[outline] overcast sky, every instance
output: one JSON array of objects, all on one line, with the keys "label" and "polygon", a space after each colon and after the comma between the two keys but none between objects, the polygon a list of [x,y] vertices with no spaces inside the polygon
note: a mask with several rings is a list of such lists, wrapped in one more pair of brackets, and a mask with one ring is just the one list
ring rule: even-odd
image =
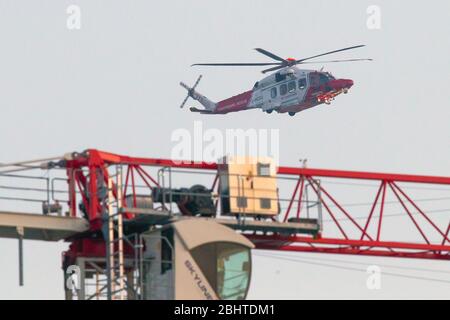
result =
[{"label": "overcast sky", "polygon": [[[421,2],[401,1],[293,1],[58,1],[0,1],[0,111],[0,162],[4,162],[57,155],[92,148],[137,156],[170,157],[172,146],[171,133],[178,128],[193,129],[194,120],[202,120],[204,128],[230,129],[230,128],[280,129],[280,164],[298,166],[298,159],[307,158],[310,167],[408,173],[450,176],[449,42],[448,38],[450,3],[446,1]],[[269,253],[255,252],[252,284],[248,298],[450,298],[450,270],[448,262],[370,258],[309,254]],[[181,80],[192,84],[200,73],[205,77],[197,88],[214,102],[249,89],[262,77],[258,68],[198,69],[188,67],[194,62],[235,61],[265,62],[266,58],[251,49],[258,47],[265,48],[281,56],[299,58],[356,44],[367,44],[365,48],[338,54],[332,58],[374,58],[373,62],[331,64],[324,67],[337,77],[354,79],[355,84],[348,94],[340,96],[329,106],[322,106],[290,117],[285,114],[266,114],[255,110],[220,116],[205,116],[178,109],[186,93],[177,83]],[[64,243],[25,242],[25,287],[19,288],[17,277],[17,240],[0,240],[0,298],[63,298],[61,251],[67,247]],[[380,290],[367,290],[365,268],[374,263],[386,271]],[[66,9],[71,3],[81,7],[81,30],[68,30]],[[381,29],[371,30],[366,25],[369,5],[378,5],[381,10]],[[450,211],[437,218],[443,225],[449,221]],[[440,281],[427,281],[416,277],[434,278]],[[408,278],[391,275],[408,273]]]}]

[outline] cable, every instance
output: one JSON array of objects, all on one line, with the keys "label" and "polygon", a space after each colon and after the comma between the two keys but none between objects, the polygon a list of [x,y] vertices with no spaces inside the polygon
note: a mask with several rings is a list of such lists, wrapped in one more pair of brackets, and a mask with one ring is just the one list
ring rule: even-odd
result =
[{"label": "cable", "polygon": [[23,161],[19,162],[5,163],[0,163],[0,167],[6,167],[17,166],[21,166],[32,163],[41,162],[51,161],[55,160],[59,160],[64,159],[61,157],[51,157],[47,158],[43,158],[31,160]]},{"label": "cable", "polygon": [[[415,202],[422,202],[433,201],[450,200],[450,197],[440,197],[438,198],[429,198],[415,199],[411,199]],[[368,202],[366,203],[350,203],[340,205],[343,207],[368,206],[372,206],[373,204],[373,202]],[[385,201],[384,204],[384,205],[391,204],[397,204],[401,203],[397,200],[393,200],[389,201]],[[335,205],[328,205],[328,207],[338,207]]]},{"label": "cable", "polygon": [[[332,181],[328,180],[321,180],[321,184],[322,186],[324,181],[325,182],[329,184],[341,185],[358,186],[375,187],[379,187],[379,184],[358,183],[344,182]],[[450,188],[444,188],[446,187],[441,188],[437,187],[429,187],[409,186],[402,186],[402,188],[407,189],[427,190],[444,191],[450,191]]]},{"label": "cable", "polygon": [[[48,190],[44,188],[34,188],[22,187],[8,186],[0,185],[0,189],[13,190],[27,191],[42,192],[46,192],[51,191],[54,193],[63,193],[67,194],[69,192],[66,190],[58,190],[56,189],[52,190]],[[79,193],[78,191],[77,193]]]},{"label": "cable", "polygon": [[[303,260],[297,259],[283,258],[274,256],[257,254],[259,255],[257,256],[268,258],[273,258],[277,259],[308,264],[321,266],[334,268],[339,269],[354,271],[362,272],[366,273],[366,270],[362,270],[358,268],[346,267],[330,264],[314,262]],[[423,277],[417,276],[413,276],[400,274],[388,272],[384,272],[381,274],[391,276],[411,279],[428,281],[432,282],[436,282],[450,284],[450,281],[440,279]]]},{"label": "cable", "polygon": [[42,167],[37,166],[35,167],[28,167],[17,169],[12,169],[1,171],[0,170],[0,175],[2,175],[6,173],[18,172],[23,171],[35,169],[39,169]]},{"label": "cable", "polygon": [[[405,267],[399,266],[374,263],[375,264],[382,267],[398,269],[409,270],[422,271],[435,273],[439,273],[450,274],[450,271],[440,270],[421,268],[409,267]],[[364,265],[367,266],[367,263],[355,262],[345,260],[335,259],[328,259],[313,257],[303,257],[301,258],[320,261],[328,262],[332,262],[348,264]],[[284,255],[277,254],[273,254],[266,254],[268,255],[272,255],[275,257],[287,258],[291,258],[291,257]],[[260,255],[258,254],[256,253],[256,255]]]},{"label": "cable", "polygon": [[[429,198],[415,199],[411,199],[415,202],[422,202],[435,201],[450,200],[450,197],[440,197],[438,198]],[[374,202],[368,202],[364,203],[345,203],[341,204],[341,207],[349,207],[368,206],[372,206]],[[397,200],[393,200],[389,201],[385,201],[384,204],[386,205],[395,204],[399,204],[401,203]],[[333,204],[329,204],[328,207],[331,208],[337,207],[337,205]],[[293,201],[293,203],[299,203],[298,199]],[[310,202],[317,203],[317,201],[308,201]],[[288,207],[281,207],[281,209],[285,209]],[[303,204],[306,201],[302,201]]]},{"label": "cable", "polygon": [[[383,213],[383,218],[400,216],[404,216],[407,212],[401,212],[403,213],[399,213],[387,214]],[[435,213],[450,212],[450,208],[446,208],[448,209],[431,210],[427,210],[426,214],[431,213]],[[352,219],[357,220],[367,219],[369,217],[352,217]],[[350,219],[346,217],[344,218],[338,218],[335,220],[340,221],[346,221],[350,220]],[[334,222],[334,220],[332,219],[324,219],[323,222]],[[421,213],[419,212],[411,212],[410,211],[411,215],[417,215]],[[379,219],[379,216],[372,216],[372,219]]]},{"label": "cable", "polygon": [[33,202],[37,202],[41,203],[45,201],[46,200],[32,199],[24,198],[14,197],[10,197],[0,196],[0,200],[9,200],[22,201]]},{"label": "cable", "polygon": [[[0,174],[0,178],[6,177],[13,178],[31,179],[43,180],[47,180],[47,178],[46,178],[41,175],[42,176],[28,175],[10,174]],[[47,172],[49,171],[48,169]],[[44,174],[46,174],[45,172]]]}]

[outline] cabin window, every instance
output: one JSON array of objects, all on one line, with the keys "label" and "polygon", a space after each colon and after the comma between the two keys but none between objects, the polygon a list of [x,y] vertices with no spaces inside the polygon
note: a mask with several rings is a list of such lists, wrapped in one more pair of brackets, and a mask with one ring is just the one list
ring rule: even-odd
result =
[{"label": "cabin window", "polygon": [[277,88],[275,87],[274,86],[271,90],[271,98],[276,98],[277,94]]},{"label": "cabin window", "polygon": [[287,92],[287,86],[286,84],[282,84],[280,87],[280,95],[285,95]]},{"label": "cabin window", "polygon": [[162,231],[161,234],[162,239],[161,244],[161,274],[163,274],[168,271],[172,270],[173,266],[172,267],[173,262],[172,251],[173,246],[174,230],[173,228],[169,228],[167,229]]},{"label": "cabin window", "polygon": [[303,89],[306,88],[306,78],[302,78],[298,80],[298,85],[299,89]]},{"label": "cabin window", "polygon": [[296,85],[295,81],[290,81],[288,84],[288,92],[291,93],[295,91],[296,89]]}]

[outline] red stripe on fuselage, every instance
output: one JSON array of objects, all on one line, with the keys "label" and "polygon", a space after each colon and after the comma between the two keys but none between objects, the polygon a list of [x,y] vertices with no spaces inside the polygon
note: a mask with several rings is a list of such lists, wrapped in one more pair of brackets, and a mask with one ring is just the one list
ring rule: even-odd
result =
[{"label": "red stripe on fuselage", "polygon": [[214,113],[224,113],[240,111],[246,109],[246,108],[249,104],[250,103],[253,91],[251,90],[246,92],[245,92],[232,97],[221,101],[217,103],[217,107]]}]

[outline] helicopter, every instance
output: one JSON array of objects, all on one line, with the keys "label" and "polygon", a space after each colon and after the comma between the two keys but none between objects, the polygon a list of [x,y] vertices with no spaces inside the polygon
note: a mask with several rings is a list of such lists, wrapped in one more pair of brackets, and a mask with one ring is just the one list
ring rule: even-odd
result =
[{"label": "helicopter", "polygon": [[180,85],[189,92],[179,108],[183,108],[190,97],[202,104],[203,110],[192,106],[189,111],[204,114],[224,114],[253,109],[259,109],[269,114],[274,111],[278,113],[287,113],[292,116],[301,111],[323,104],[330,104],[336,96],[342,93],[346,94],[354,83],[351,79],[337,79],[329,72],[323,71],[323,67],[318,71],[297,68],[297,64],[326,63],[360,61],[372,61],[372,59],[354,59],[323,61],[307,61],[311,59],[339,52],[359,48],[366,45],[358,45],[336,50],[300,59],[289,58],[285,59],[273,53],[261,48],[255,48],[256,51],[275,60],[274,62],[260,63],[197,63],[190,66],[240,67],[255,66],[270,66],[270,68],[263,70],[263,74],[274,72],[261,80],[256,82],[252,89],[215,103],[195,90],[203,76],[200,75],[194,85],[190,87],[181,81]]}]

